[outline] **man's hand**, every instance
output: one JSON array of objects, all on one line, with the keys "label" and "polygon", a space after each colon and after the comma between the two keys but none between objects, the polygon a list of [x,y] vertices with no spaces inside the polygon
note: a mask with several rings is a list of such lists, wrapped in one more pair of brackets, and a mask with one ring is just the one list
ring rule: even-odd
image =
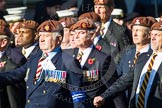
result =
[{"label": "man's hand", "polygon": [[104,104],[104,98],[100,96],[98,96],[94,98],[93,103],[95,107],[99,107]]}]

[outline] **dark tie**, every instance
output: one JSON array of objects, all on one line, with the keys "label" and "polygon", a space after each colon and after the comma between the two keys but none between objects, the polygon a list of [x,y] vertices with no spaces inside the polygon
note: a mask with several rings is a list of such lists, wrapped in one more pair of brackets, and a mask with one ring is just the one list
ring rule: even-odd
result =
[{"label": "dark tie", "polygon": [[83,52],[79,52],[78,57],[77,55],[77,59],[80,63],[81,62],[83,54]]},{"label": "dark tie", "polygon": [[144,108],[145,96],[147,85],[148,85],[148,81],[149,81],[152,68],[152,67],[154,63],[155,57],[158,55],[154,53],[152,57],[148,66],[148,68],[143,81],[140,89],[137,103],[137,108]]},{"label": "dark tie", "polygon": [[45,53],[41,55],[43,56],[39,59],[38,64],[37,70],[36,73],[35,80],[36,82],[39,78],[42,71],[42,67],[41,62],[42,64],[43,60],[45,60],[48,55],[49,54]]},{"label": "dark tie", "polygon": [[134,62],[135,65],[136,63],[136,62],[140,53],[138,50],[135,55]]}]

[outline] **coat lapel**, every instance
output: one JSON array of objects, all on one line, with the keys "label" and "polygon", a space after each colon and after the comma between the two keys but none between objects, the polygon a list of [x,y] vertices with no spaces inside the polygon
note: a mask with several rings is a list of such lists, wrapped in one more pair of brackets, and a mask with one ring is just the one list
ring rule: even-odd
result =
[{"label": "coat lapel", "polygon": [[[40,79],[35,85],[33,81],[33,80],[35,76],[37,68],[32,68],[31,75],[29,79],[29,82],[28,82],[31,86],[30,91],[28,92],[29,96],[28,94],[29,97],[40,85],[44,82],[45,75],[45,71],[44,73],[43,71]],[[56,63],[56,62],[58,59],[61,53],[61,51],[57,53],[51,60],[52,62],[55,66],[56,67],[58,67]],[[34,59],[32,65],[34,67],[37,67],[38,63],[38,61],[41,56],[40,54],[39,58],[38,57],[35,61]]]},{"label": "coat lapel", "polygon": [[34,77],[35,77],[38,64],[38,62],[41,56],[41,53],[36,59],[32,60],[31,65],[29,63],[30,67],[31,68],[27,68],[29,69],[29,73],[26,73],[29,75],[29,79],[27,81],[27,86],[30,86],[30,88],[27,93],[27,96],[30,96],[33,92],[38,86],[40,83],[41,82],[39,82],[35,84],[34,83]]}]

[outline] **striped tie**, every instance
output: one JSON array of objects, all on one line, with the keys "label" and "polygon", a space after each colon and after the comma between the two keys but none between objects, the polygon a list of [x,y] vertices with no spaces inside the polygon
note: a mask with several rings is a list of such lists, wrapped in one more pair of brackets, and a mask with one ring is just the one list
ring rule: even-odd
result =
[{"label": "striped tie", "polygon": [[39,81],[38,80],[42,71],[42,65],[41,64],[44,59],[45,61],[45,59],[48,55],[49,54],[45,53],[41,55],[43,56],[39,59],[38,64],[37,71],[36,72],[35,81]]},{"label": "striped tie", "polygon": [[155,57],[158,55],[154,53],[152,58],[151,58],[150,62],[148,66],[148,68],[143,81],[140,89],[137,103],[137,108],[144,108],[145,96],[146,90],[150,76],[153,64],[154,64]]},{"label": "striped tie", "polygon": [[83,54],[83,52],[79,52],[78,57],[77,55],[77,59],[80,63],[81,62]]},{"label": "striped tie", "polygon": [[100,35],[103,36],[104,34],[104,30],[105,28],[103,23],[100,30]]},{"label": "striped tie", "polygon": [[140,53],[138,50],[135,55],[134,62],[135,65],[136,63],[136,62]]}]

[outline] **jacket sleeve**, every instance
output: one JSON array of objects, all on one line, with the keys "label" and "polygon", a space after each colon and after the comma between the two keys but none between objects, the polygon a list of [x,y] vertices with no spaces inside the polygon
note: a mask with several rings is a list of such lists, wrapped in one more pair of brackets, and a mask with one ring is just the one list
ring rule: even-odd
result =
[{"label": "jacket sleeve", "polygon": [[125,90],[130,86],[132,85],[134,76],[134,72],[132,71],[129,72],[124,74],[116,81],[101,95],[105,100],[105,101],[109,101],[107,100],[112,99],[119,95],[119,94]]},{"label": "jacket sleeve", "polygon": [[25,64],[19,68],[9,71],[5,72],[0,72],[0,86],[11,84],[19,83],[20,82],[24,80],[26,74],[27,64],[28,63]]}]

